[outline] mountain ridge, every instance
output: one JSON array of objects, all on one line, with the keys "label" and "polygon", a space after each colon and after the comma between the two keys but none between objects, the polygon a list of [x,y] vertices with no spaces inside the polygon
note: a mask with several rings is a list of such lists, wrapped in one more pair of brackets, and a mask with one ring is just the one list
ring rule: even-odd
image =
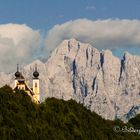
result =
[{"label": "mountain ridge", "polygon": [[[31,72],[32,74],[34,67],[35,62],[38,66],[40,74],[41,94],[41,101],[48,97],[54,97],[60,99],[68,100],[73,99],[79,102],[84,104],[84,106],[102,116],[103,118],[113,120],[117,118],[122,120],[127,121],[133,117],[140,112],[140,57],[138,56],[125,53],[123,58],[121,61],[118,57],[114,56],[110,50],[99,51],[93,47],[89,44],[85,44],[78,41],[74,39],[65,40],[53,51],[51,56],[46,63],[44,63],[38,60],[24,67],[22,71],[26,78],[31,82],[32,77]],[[14,78],[11,73],[5,81],[1,81],[0,86],[3,86],[5,84],[11,84]]]}]

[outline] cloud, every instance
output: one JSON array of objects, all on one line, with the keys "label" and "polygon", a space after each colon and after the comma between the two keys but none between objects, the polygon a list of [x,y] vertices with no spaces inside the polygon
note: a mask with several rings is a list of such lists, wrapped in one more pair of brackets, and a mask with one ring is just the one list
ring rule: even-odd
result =
[{"label": "cloud", "polygon": [[[100,49],[105,49],[109,48],[113,50],[114,49],[122,49],[130,47],[132,49],[140,48],[140,20],[111,19],[101,20],[78,19],[73,21],[69,21],[63,24],[56,25],[48,31],[47,35],[44,42],[43,36],[38,30],[34,30],[26,25],[25,24],[19,25],[21,24],[1,24],[0,27],[0,71],[10,72],[14,71],[17,63],[21,64],[22,66],[35,60],[40,54],[45,53],[39,58],[45,61],[48,56],[63,40],[73,38],[85,43],[89,43],[93,46]],[[42,48],[44,45],[43,51],[42,53]]]},{"label": "cloud", "polygon": [[24,25],[15,24],[9,23],[11,24],[6,24],[0,25],[0,71],[10,72],[11,71],[15,70],[16,64],[18,63],[23,65],[28,63],[32,61],[35,57],[35,55],[37,51],[41,40],[41,36],[39,32],[39,31],[31,29],[31,28],[26,25],[22,24]]},{"label": "cloud", "polygon": [[82,42],[89,43],[95,47],[100,49],[104,49],[108,48],[112,49],[119,48],[123,48],[131,46],[139,47],[140,49],[140,20],[113,19],[99,20],[78,19],[77,19],[78,20],[70,21],[60,25],[55,25],[48,33],[45,44],[46,44],[46,49],[47,51],[51,51],[60,43],[65,39],[75,38],[76,39]]}]

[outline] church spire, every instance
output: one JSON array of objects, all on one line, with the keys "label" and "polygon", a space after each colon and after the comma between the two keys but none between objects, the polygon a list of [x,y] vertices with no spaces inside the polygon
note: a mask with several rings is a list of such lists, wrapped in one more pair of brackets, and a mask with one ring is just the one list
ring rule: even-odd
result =
[{"label": "church spire", "polygon": [[19,70],[19,64],[17,64],[17,73]]},{"label": "church spire", "polygon": [[19,64],[17,64],[17,73],[16,71],[15,75],[16,78],[20,77],[19,66]]},{"label": "church spire", "polygon": [[37,64],[35,64],[35,71],[37,71]]}]

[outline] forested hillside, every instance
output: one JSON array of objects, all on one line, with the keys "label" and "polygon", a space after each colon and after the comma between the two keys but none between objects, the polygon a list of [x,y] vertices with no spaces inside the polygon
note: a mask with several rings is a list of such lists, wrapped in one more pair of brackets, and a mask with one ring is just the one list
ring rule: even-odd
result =
[{"label": "forested hillside", "polygon": [[9,86],[5,86],[0,89],[0,140],[58,140],[122,140],[131,140],[135,139],[136,140],[140,139],[140,135],[138,133],[122,132],[115,132],[113,128],[116,126],[123,128],[124,126],[131,127],[136,127],[140,126],[140,115],[133,119],[132,118],[128,124],[123,124],[120,120],[114,121],[108,121],[103,119],[95,113],[88,110],[80,104],[79,104],[72,100],[66,101],[60,100],[53,98],[48,99],[44,102],[38,105],[32,102],[29,96],[23,91],[16,90],[18,91],[14,92]]}]

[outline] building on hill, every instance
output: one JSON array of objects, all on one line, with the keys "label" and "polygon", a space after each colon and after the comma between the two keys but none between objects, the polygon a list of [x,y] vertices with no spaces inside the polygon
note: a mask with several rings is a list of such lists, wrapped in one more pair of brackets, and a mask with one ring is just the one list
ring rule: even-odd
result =
[{"label": "building on hill", "polygon": [[19,66],[17,64],[17,72],[15,74],[15,81],[14,90],[18,89],[20,90],[24,90],[31,98],[35,103],[39,103],[40,101],[40,97],[39,93],[40,95],[40,91],[39,88],[40,90],[39,83],[39,72],[37,70],[37,64],[35,67],[35,71],[33,73],[33,85],[32,89],[31,86],[30,88],[27,82],[22,74],[19,70]]}]

